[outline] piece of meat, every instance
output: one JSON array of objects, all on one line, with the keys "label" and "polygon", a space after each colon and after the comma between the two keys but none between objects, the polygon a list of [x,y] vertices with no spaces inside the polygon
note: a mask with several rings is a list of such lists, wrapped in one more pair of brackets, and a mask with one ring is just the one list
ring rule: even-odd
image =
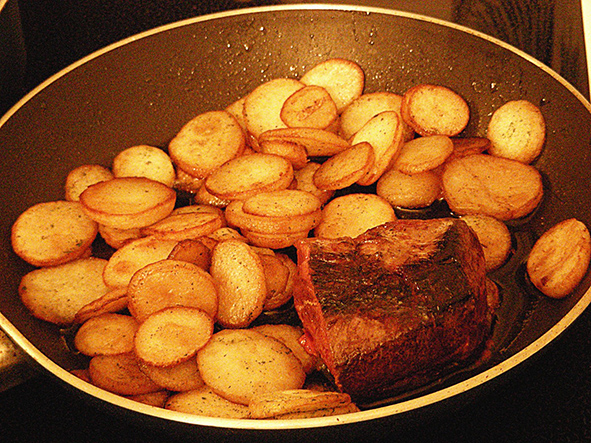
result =
[{"label": "piece of meat", "polygon": [[482,248],[472,230],[460,219],[446,218],[430,220],[399,220],[376,227],[355,238],[328,239],[308,238],[296,244],[299,274],[294,295],[295,306],[304,328],[308,348],[314,348],[322,359],[338,387],[360,402],[376,401],[425,384],[474,359],[480,354],[491,330],[492,313],[487,300],[487,288],[497,288],[487,282]]}]

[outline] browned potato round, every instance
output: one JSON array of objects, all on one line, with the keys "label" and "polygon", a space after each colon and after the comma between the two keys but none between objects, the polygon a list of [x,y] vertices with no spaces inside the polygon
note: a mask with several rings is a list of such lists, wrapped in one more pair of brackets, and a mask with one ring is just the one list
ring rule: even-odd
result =
[{"label": "browned potato round", "polygon": [[150,379],[163,388],[171,391],[178,392],[188,391],[201,388],[204,383],[199,373],[196,358],[191,358],[175,365],[164,367],[160,367],[149,365],[143,362],[138,362],[140,370],[147,375]]},{"label": "browned potato round", "polygon": [[112,170],[115,177],[145,177],[160,182],[169,187],[174,187],[176,176],[173,164],[168,154],[156,147],[147,145],[138,145],[126,149],[120,152],[113,160]]},{"label": "browned potato round", "polygon": [[65,188],[65,199],[68,201],[79,201],[80,194],[88,187],[99,182],[109,180],[115,177],[113,173],[107,168],[100,165],[92,164],[88,165],[82,165],[70,171],[66,179]]},{"label": "browned potato round", "polygon": [[390,203],[393,207],[412,208],[420,208],[429,206],[441,197],[441,180],[438,174],[432,171],[426,171],[421,173],[409,175],[401,172],[395,169],[390,169],[383,174],[378,181],[376,189],[376,193]]},{"label": "browned potato round", "polygon": [[367,175],[374,165],[375,156],[373,146],[366,142],[362,142],[331,157],[322,164],[314,174],[313,179],[314,185],[318,188],[324,190],[334,190],[343,189],[352,185]]},{"label": "browned potato round", "polygon": [[288,127],[309,127],[323,129],[328,128],[338,117],[336,105],[328,92],[323,87],[311,85],[298,90],[285,100],[279,116]]},{"label": "browned potato round", "polygon": [[512,241],[510,231],[504,223],[492,217],[480,214],[461,216],[461,218],[474,230],[482,246],[485,258],[486,270],[491,271],[503,265],[510,253],[512,248]]},{"label": "browned potato round", "polygon": [[179,412],[203,416],[234,419],[249,418],[249,411],[248,406],[229,401],[215,393],[211,388],[205,386],[192,390],[175,394],[170,397],[165,404],[165,408],[171,410]]},{"label": "browned potato round", "polygon": [[161,391],[163,389],[155,383],[139,369],[138,363],[133,353],[125,353],[127,354],[107,355],[99,355],[92,358],[89,364],[89,374],[91,382],[98,387],[116,394],[129,396],[134,395],[138,395]]},{"label": "browned potato round", "polygon": [[103,355],[110,355],[133,352],[133,339],[138,327],[138,323],[136,319],[128,315],[124,315],[112,313],[106,313],[91,318],[82,325],[77,332],[74,339],[74,343],[77,349],[83,354],[88,356]]}]

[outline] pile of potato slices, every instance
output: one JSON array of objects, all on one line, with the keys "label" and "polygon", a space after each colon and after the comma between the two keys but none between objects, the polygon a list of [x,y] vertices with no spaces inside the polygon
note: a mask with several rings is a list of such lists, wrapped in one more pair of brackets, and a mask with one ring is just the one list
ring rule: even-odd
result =
[{"label": "pile of potato slices", "polygon": [[[501,267],[511,253],[512,239],[505,222],[531,214],[543,198],[541,174],[531,164],[543,150],[546,129],[542,113],[532,103],[522,100],[510,101],[494,112],[485,137],[460,137],[470,118],[470,106],[460,95],[443,85],[419,84],[400,95],[386,91],[366,92],[362,67],[350,60],[328,59],[309,69],[299,78],[278,78],[265,82],[224,109],[199,114],[182,127],[165,150],[144,144],[122,150],[109,167],[83,164],[70,172],[65,181],[65,200],[37,204],[20,215],[12,229],[12,248],[22,259],[38,268],[23,277],[18,294],[34,316],[59,325],[75,325],[75,350],[88,357],[89,365],[73,372],[102,389],[155,406],[193,414],[234,418],[305,418],[347,413],[359,410],[347,394],[338,392],[326,381],[318,383],[319,359],[305,350],[300,342],[301,327],[290,324],[256,324],[262,313],[285,307],[291,299],[298,267],[289,252],[297,241],[312,236],[327,238],[355,237],[368,229],[397,219],[395,208],[424,208],[445,199],[453,215],[464,219],[482,242],[488,271]],[[550,229],[534,246],[526,267],[531,280],[546,295],[557,298],[566,297],[582,279],[589,264],[591,241],[585,224],[571,218]],[[113,250],[107,259],[95,256],[92,249],[99,237]],[[190,205],[179,205],[179,192],[191,196]]]}]

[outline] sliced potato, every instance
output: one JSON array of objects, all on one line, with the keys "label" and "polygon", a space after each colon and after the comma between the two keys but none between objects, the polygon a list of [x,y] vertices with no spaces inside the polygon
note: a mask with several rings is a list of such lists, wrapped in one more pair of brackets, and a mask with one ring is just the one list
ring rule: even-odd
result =
[{"label": "sliced potato", "polygon": [[106,313],[91,318],[83,324],[77,331],[74,339],[74,343],[78,351],[87,356],[106,355],[112,355],[133,352],[133,346],[134,336],[138,328],[138,323],[136,319],[128,315],[112,313]]},{"label": "sliced potato", "polygon": [[589,266],[591,251],[591,239],[588,229],[584,223],[574,218],[570,218],[559,223],[549,229],[537,240],[532,249],[527,260],[527,272],[532,283],[544,294],[553,298],[564,298],[576,288],[585,275]]},{"label": "sliced potato", "polygon": [[66,177],[65,190],[65,199],[68,201],[79,201],[80,194],[88,187],[99,182],[106,181],[115,177],[109,169],[97,164],[89,164],[80,166],[70,171]]},{"label": "sliced potato", "polygon": [[291,296],[291,294],[286,294],[286,291],[290,276],[291,270],[282,258],[281,258],[271,250],[268,250],[269,252],[262,253],[257,250],[260,259],[264,269],[266,286],[267,292],[263,308],[267,310],[271,300],[279,303],[278,307],[284,304]]},{"label": "sliced potato", "polygon": [[313,177],[315,173],[320,167],[320,163],[309,162],[305,167],[294,172],[295,189],[307,191],[318,197],[323,205],[334,195],[334,191],[330,190],[321,190],[314,184]]},{"label": "sliced potato", "polygon": [[270,154],[277,155],[286,159],[290,162],[295,170],[303,168],[308,163],[308,156],[304,145],[286,139],[276,138],[263,138],[259,143],[259,152],[266,154]]},{"label": "sliced potato", "polygon": [[453,153],[448,157],[447,161],[451,161],[451,160],[469,155],[486,153],[490,147],[490,140],[484,137],[455,137],[451,138],[453,145]]},{"label": "sliced potato", "polygon": [[218,197],[214,195],[209,192],[204,184],[197,191],[194,195],[194,199],[196,204],[201,204],[214,206],[220,208],[224,208],[230,203],[231,199],[225,199]]},{"label": "sliced potato", "polygon": [[535,209],[543,197],[543,185],[540,173],[534,167],[513,160],[482,154],[468,156],[454,160],[446,165],[442,178],[444,197],[452,210],[459,215],[476,214],[482,214],[491,216],[503,221],[523,217]]},{"label": "sliced potato", "polygon": [[164,408],[166,402],[170,395],[169,391],[163,390],[159,391],[142,394],[127,396],[131,400],[151,406],[162,408]]},{"label": "sliced potato", "polygon": [[454,149],[452,141],[449,137],[440,135],[419,137],[405,143],[400,150],[393,167],[406,174],[415,174],[425,172],[436,168],[443,164],[452,153]]},{"label": "sliced potato", "polygon": [[401,108],[401,113],[403,120],[422,136],[437,135],[456,136],[467,126],[470,116],[470,112],[467,102],[458,94],[445,86],[426,84],[421,84],[411,88],[404,93]]},{"label": "sliced potato", "polygon": [[303,146],[310,157],[315,157],[330,156],[342,151],[350,147],[350,143],[341,137],[329,131],[315,128],[281,128],[267,131],[262,134],[259,139],[259,144],[271,142],[285,142]]},{"label": "sliced potato", "polygon": [[483,249],[487,271],[491,271],[499,267],[504,264],[511,252],[512,248],[512,244],[511,233],[504,223],[492,217],[480,214],[461,216],[462,218],[472,229],[476,234]]},{"label": "sliced potato", "polygon": [[314,184],[318,189],[327,190],[334,190],[343,189],[355,183],[367,175],[374,165],[375,154],[372,145],[366,142],[362,142],[331,157],[323,163],[313,175],[313,180]]},{"label": "sliced potato", "polygon": [[288,189],[284,190],[260,193],[243,201],[242,210],[246,213],[259,216],[282,217],[302,216],[313,213],[321,208],[321,202],[317,197],[310,193],[305,191]]},{"label": "sliced potato", "polygon": [[301,77],[301,82],[307,85],[314,85],[322,87],[329,93],[337,107],[337,111],[340,113],[352,102],[362,94],[365,83],[365,76],[363,71],[359,65],[353,61],[339,58],[334,58],[323,61],[314,66]]},{"label": "sliced potato", "polygon": [[215,231],[206,237],[214,241],[214,242],[218,242],[230,239],[235,239],[243,241],[247,241],[246,238],[241,235],[238,231],[232,228],[226,226]]},{"label": "sliced potato", "polygon": [[205,179],[201,178],[195,177],[191,175],[179,168],[176,168],[176,176],[174,186],[175,189],[193,194],[196,194],[203,186]]},{"label": "sliced potato", "polygon": [[218,302],[218,292],[211,276],[197,265],[184,261],[165,259],[147,265],[138,270],[132,277],[128,287],[128,308],[132,315],[141,322],[154,313],[163,309],[176,306],[198,308],[206,312],[210,317],[215,318]]},{"label": "sliced potato", "polygon": [[396,169],[390,169],[383,174],[377,182],[376,191],[377,195],[383,198],[394,207],[409,208],[411,209],[427,207],[436,201],[442,194],[441,180],[439,175],[433,171],[428,171],[416,174],[409,175],[401,172]]},{"label": "sliced potato", "polygon": [[[211,261],[211,253],[209,249],[202,241],[195,239],[187,239],[177,243],[170,253],[167,259],[185,261],[194,264],[208,272]],[[227,227],[222,229],[228,229]]]},{"label": "sliced potato", "polygon": [[89,374],[92,384],[98,387],[113,393],[127,396],[140,395],[163,390],[140,370],[135,356],[131,353],[126,354],[106,355],[99,355],[92,358],[89,364]]},{"label": "sliced potato", "polygon": [[328,128],[338,117],[337,107],[331,96],[325,88],[319,86],[309,85],[295,92],[285,100],[280,113],[281,120],[289,127],[305,127],[323,129]]},{"label": "sliced potato", "polygon": [[[276,391],[253,398],[249,404],[250,416],[253,418],[273,418],[277,419],[286,418],[298,418],[334,415],[341,412],[344,407],[347,412],[352,412],[356,409],[349,410],[348,407],[352,404],[350,396],[346,393],[330,392],[321,392],[304,389]],[[321,412],[326,410],[326,414]],[[331,411],[330,415],[327,411]]]},{"label": "sliced potato", "polygon": [[102,277],[107,261],[99,258],[82,258],[60,265],[33,270],[25,275],[21,280],[19,287],[19,294],[24,304],[35,317],[55,324],[66,325],[73,323],[76,313],[84,306],[91,302],[100,298],[109,292],[109,288],[105,284]]},{"label": "sliced potato", "polygon": [[120,229],[140,228],[154,223],[167,216],[174,208],[176,200],[176,194],[173,189],[163,184],[144,177],[120,177],[104,182],[100,182],[89,187],[80,195],[80,202],[85,213],[97,223]]},{"label": "sliced potato", "polygon": [[176,365],[193,357],[208,341],[213,333],[214,320],[204,310],[183,306],[176,306],[163,309],[150,315],[140,324],[134,337],[133,346],[134,352],[139,361],[158,367],[166,367]]},{"label": "sliced potato", "polygon": [[281,292],[276,292],[272,294],[268,293],[264,306],[264,310],[269,311],[279,308],[289,301],[293,296],[295,283],[298,270],[297,265],[290,257],[285,254],[277,252],[274,255],[282,261],[284,266],[288,269],[288,275],[286,284],[284,288]]},{"label": "sliced potato", "polygon": [[244,103],[246,99],[246,96],[243,96],[226,107],[224,110],[234,116],[244,131],[246,131],[246,124],[244,118]]},{"label": "sliced potato", "polygon": [[195,358],[191,358],[180,363],[166,367],[160,367],[149,365],[143,362],[138,362],[140,370],[146,374],[150,379],[163,388],[172,391],[179,392],[188,391],[201,388],[204,384],[198,369],[197,363]]},{"label": "sliced potato", "polygon": [[250,329],[227,329],[215,333],[210,340],[197,354],[197,360],[200,372],[205,383],[215,392],[230,401],[246,405],[254,398],[267,393],[288,389],[297,389],[303,386],[305,375],[301,363],[288,347],[277,340]]},{"label": "sliced potato", "polygon": [[289,186],[293,179],[293,168],[290,162],[282,157],[269,154],[256,153],[251,155],[241,156],[226,163],[216,170],[206,179],[205,186],[210,193],[219,198],[228,200],[243,199],[261,192],[285,189]]},{"label": "sliced potato", "polygon": [[332,200],[324,207],[322,220],[315,230],[315,236],[325,238],[356,237],[369,229],[388,222],[395,220],[396,216],[392,207],[386,200],[379,196],[374,194],[363,194],[355,193],[341,196]]},{"label": "sliced potato", "polygon": [[243,227],[241,230],[243,234],[247,239],[250,244],[259,247],[275,249],[281,249],[289,247],[293,245],[298,241],[308,237],[309,230],[295,231],[283,233],[278,233],[270,232],[268,233],[249,230]]},{"label": "sliced potato", "polygon": [[225,111],[210,111],[198,115],[185,124],[169,144],[169,152],[173,162],[182,170],[194,177],[205,178],[214,170],[226,162],[241,155],[245,147],[245,138],[243,129],[233,115]]},{"label": "sliced potato", "polygon": [[249,417],[249,411],[248,406],[229,401],[215,393],[212,389],[204,385],[200,388],[185,392],[178,393],[171,396],[166,403],[165,408],[174,411],[196,415],[203,416],[233,419],[241,419]]},{"label": "sliced potato", "polygon": [[152,236],[159,239],[180,241],[188,239],[195,239],[210,234],[224,225],[221,215],[213,212],[184,212],[174,213],[173,213],[159,221],[151,225],[141,229],[141,234],[145,236]]},{"label": "sliced potato", "polygon": [[219,243],[213,249],[210,272],[217,286],[219,298],[217,320],[222,326],[230,328],[240,328],[247,327],[262,311],[267,292],[264,269],[259,256],[251,247],[242,241],[230,239]]},{"label": "sliced potato", "polygon": [[107,313],[116,313],[127,308],[127,292],[126,288],[117,288],[111,290],[101,297],[85,305],[78,310],[74,318],[74,323],[81,324],[96,316]]},{"label": "sliced potato", "polygon": [[124,229],[120,229],[108,226],[102,225],[98,225],[98,231],[100,235],[107,244],[115,249],[119,249],[126,244],[132,240],[136,240],[142,236],[139,228]]},{"label": "sliced potato", "polygon": [[145,177],[164,184],[169,187],[173,187],[176,179],[176,175],[174,167],[168,154],[161,149],[153,146],[145,145],[138,145],[126,149],[122,151],[113,159],[112,170],[115,177]]},{"label": "sliced potato", "polygon": [[30,207],[20,214],[12,226],[11,239],[12,247],[15,253],[24,260],[35,266],[53,266],[68,262],[83,256],[91,245],[97,235],[98,229],[97,223],[87,216],[78,202],[60,201],[39,203]]}]

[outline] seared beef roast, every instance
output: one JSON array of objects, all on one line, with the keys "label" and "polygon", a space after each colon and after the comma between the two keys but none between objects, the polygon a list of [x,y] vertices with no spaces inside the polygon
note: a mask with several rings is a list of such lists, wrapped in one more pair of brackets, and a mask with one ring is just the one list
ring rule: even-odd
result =
[{"label": "seared beef roast", "polygon": [[477,238],[464,221],[451,218],[430,220],[399,220],[376,227],[355,238],[328,239],[310,238],[297,243],[299,275],[294,298],[296,308],[305,330],[304,343],[321,357],[338,387],[360,402],[375,401],[432,382],[452,368],[460,367],[480,354],[491,331],[492,312],[487,301],[487,292],[497,287],[486,279],[483,252]]}]

